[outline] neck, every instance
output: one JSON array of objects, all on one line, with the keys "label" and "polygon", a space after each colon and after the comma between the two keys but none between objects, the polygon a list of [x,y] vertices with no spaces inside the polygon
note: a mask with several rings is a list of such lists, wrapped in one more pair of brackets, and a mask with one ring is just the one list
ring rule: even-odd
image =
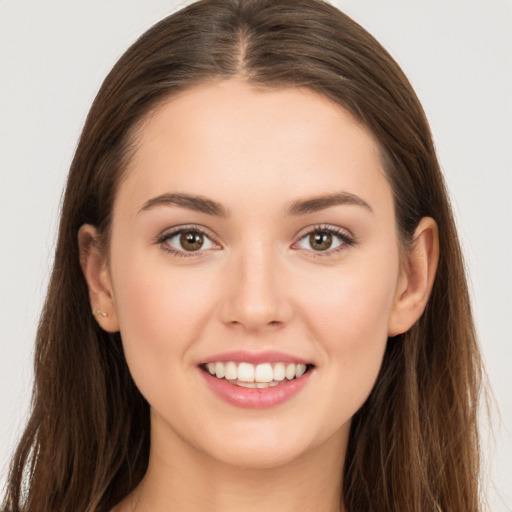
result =
[{"label": "neck", "polygon": [[197,451],[180,439],[161,439],[159,434],[153,431],[152,446],[148,470],[141,484],[115,512],[161,512],[169,510],[219,512],[271,510],[277,512],[339,512],[343,510],[340,504],[343,462],[347,439],[347,435],[340,435],[313,449],[294,460],[278,467],[260,468],[243,468],[226,464]]}]

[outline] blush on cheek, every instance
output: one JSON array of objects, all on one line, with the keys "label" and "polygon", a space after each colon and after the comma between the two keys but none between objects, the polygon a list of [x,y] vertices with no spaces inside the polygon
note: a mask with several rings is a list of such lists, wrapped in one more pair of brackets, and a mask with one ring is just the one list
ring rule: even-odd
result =
[{"label": "blush on cheek", "polygon": [[385,280],[362,279],[355,274],[340,281],[339,286],[332,286],[329,293],[317,293],[313,299],[310,295],[311,303],[315,304],[314,310],[310,310],[318,338],[323,340],[323,346],[329,359],[344,376],[340,379],[340,393],[345,404],[351,403],[354,408],[353,413],[360,407],[370,392],[378,375],[387,341],[388,321],[393,302],[392,289]]},{"label": "blush on cheek", "polygon": [[154,375],[158,374],[157,367],[164,375],[170,371],[169,365],[180,360],[179,355],[191,344],[198,339],[202,324],[211,317],[211,310],[214,306],[215,302],[211,292],[211,281],[196,275],[192,280],[186,272],[172,272],[164,265],[137,265],[136,261],[121,269],[123,276],[115,290],[119,298],[116,305],[118,312],[120,328],[127,359],[132,362],[134,367],[141,368],[145,372],[151,368]]},{"label": "blush on cheek", "polygon": [[375,335],[386,337],[388,321],[393,303],[393,287],[379,281],[361,277],[355,274],[346,277],[337,283],[332,283],[327,287],[315,293],[309,292],[310,314],[315,325],[320,326],[326,335],[329,331],[342,335],[345,339],[359,342]]}]

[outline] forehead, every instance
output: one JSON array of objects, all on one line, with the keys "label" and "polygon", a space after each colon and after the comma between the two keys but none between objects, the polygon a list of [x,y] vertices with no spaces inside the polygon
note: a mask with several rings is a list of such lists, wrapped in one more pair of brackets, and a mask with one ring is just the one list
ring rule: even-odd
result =
[{"label": "forehead", "polygon": [[245,195],[256,202],[327,193],[337,189],[370,196],[379,188],[388,186],[382,167],[378,145],[370,133],[345,109],[319,94],[303,88],[264,88],[233,80],[196,86],[170,98],[159,106],[146,118],[137,131],[134,154],[129,164],[119,195],[127,195],[142,205],[149,197],[166,192],[184,192],[209,196],[214,195],[216,200],[231,202]]}]

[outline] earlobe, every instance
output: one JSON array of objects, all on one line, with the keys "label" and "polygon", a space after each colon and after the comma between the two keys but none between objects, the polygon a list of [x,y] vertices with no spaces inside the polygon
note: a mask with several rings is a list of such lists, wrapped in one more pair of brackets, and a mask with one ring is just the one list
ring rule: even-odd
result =
[{"label": "earlobe", "polygon": [[410,329],[421,316],[427,304],[434,282],[439,256],[439,244],[437,224],[431,217],[423,217],[415,231],[414,239],[407,255],[407,259],[398,283],[395,298],[388,325],[388,336],[395,336],[403,333]]},{"label": "earlobe", "polygon": [[109,332],[117,332],[119,328],[112,286],[106,257],[98,245],[96,228],[92,225],[84,224],[80,229],[78,233],[78,239],[80,259],[80,264],[88,286],[92,313],[100,326],[105,330]]}]

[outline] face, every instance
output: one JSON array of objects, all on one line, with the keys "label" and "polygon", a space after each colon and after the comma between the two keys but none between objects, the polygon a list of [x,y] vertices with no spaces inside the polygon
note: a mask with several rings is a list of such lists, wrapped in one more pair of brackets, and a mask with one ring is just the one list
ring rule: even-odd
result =
[{"label": "face", "polygon": [[143,123],[136,140],[137,148],[118,192],[114,207],[108,273],[112,294],[112,313],[119,325],[127,361],[136,384],[151,406],[152,443],[173,442],[218,461],[236,465],[266,467],[284,464],[333,443],[338,446],[347,440],[351,418],[369,395],[380,368],[401,281],[399,254],[392,195],[380,162],[378,148],[370,134],[345,111],[317,94],[303,89],[258,89],[242,82],[226,81],[196,87],[170,99]]}]

